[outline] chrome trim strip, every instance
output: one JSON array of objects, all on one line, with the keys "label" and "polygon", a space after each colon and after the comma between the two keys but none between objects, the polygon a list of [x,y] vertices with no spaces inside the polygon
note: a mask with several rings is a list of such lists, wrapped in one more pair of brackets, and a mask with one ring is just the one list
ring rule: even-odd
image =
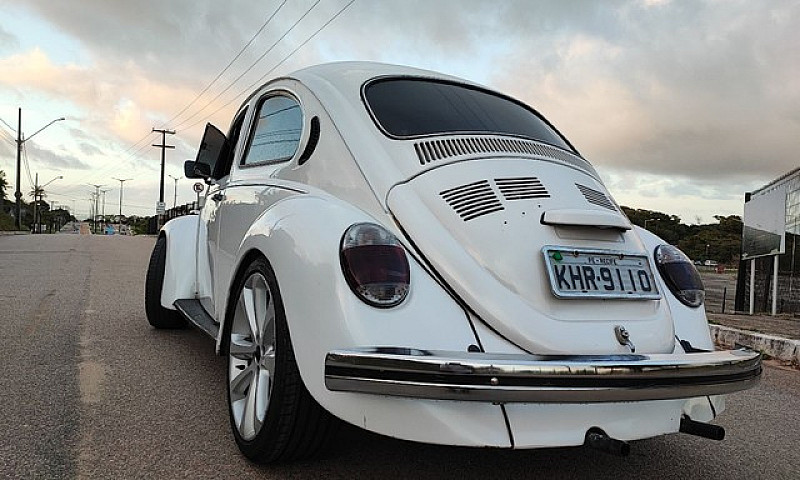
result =
[{"label": "chrome trim strip", "polygon": [[432,399],[492,402],[567,403],[588,403],[671,399],[726,394],[751,388],[758,383],[762,368],[760,354],[749,350],[738,350],[684,354],[584,356],[549,356],[446,352],[384,347],[352,350],[339,350],[328,353],[325,364],[325,383],[329,390]]}]

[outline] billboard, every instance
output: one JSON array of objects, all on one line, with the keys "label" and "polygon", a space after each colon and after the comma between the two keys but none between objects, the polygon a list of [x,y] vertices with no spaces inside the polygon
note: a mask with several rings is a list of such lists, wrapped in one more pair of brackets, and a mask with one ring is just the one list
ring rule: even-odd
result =
[{"label": "billboard", "polygon": [[742,259],[745,260],[765,256],[785,253],[786,207],[786,187],[782,185],[762,193],[753,194],[744,206],[744,225],[742,241]]}]

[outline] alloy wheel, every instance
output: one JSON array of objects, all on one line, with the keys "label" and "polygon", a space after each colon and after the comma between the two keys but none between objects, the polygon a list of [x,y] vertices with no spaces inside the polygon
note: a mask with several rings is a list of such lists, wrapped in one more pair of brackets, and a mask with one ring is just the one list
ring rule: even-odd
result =
[{"label": "alloy wheel", "polygon": [[275,371],[276,337],[275,306],[269,285],[262,273],[253,273],[246,280],[239,294],[232,321],[229,344],[229,370],[228,374],[230,406],[236,428],[240,436],[247,441],[253,440],[258,434],[264,422],[271,395]]}]

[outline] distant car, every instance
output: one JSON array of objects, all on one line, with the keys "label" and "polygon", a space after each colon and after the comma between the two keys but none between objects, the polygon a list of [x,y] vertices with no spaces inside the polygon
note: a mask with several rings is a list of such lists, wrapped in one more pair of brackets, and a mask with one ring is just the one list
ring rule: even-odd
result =
[{"label": "distant car", "polygon": [[725,409],[722,395],[752,387],[761,375],[761,355],[750,351],[714,351],[703,307],[704,290],[696,269],[683,253],[645,230],[631,226],[589,162],[542,115],[520,101],[457,78],[404,67],[365,63],[338,63],[312,67],[273,80],[254,92],[238,110],[226,135],[208,124],[196,160],[185,163],[186,177],[204,179],[208,185],[200,213],[168,221],[159,234],[148,268],[145,303],[148,320],[155,328],[176,328],[190,321],[215,338],[218,353],[228,358],[227,392],[233,436],[242,452],[256,462],[285,461],[313,454],[329,437],[338,419],[387,436],[435,444],[526,449],[584,444],[626,455],[629,441],[681,431],[721,439],[723,428],[707,424]]}]

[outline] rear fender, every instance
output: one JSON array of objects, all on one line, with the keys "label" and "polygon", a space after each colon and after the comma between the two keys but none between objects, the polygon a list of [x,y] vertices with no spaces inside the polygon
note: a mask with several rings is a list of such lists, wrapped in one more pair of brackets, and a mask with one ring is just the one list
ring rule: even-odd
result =
[{"label": "rear fender", "polygon": [[[671,291],[657,270],[655,274],[661,291],[670,311],[673,321],[676,337],[681,340],[686,340],[695,348],[706,350],[714,350],[714,345],[710,333],[704,307],[703,306],[695,308],[689,307],[680,302]],[[639,227],[633,227],[652,257],[657,246],[669,243],[650,232]],[[682,349],[676,339],[676,349]]]},{"label": "rear fender", "polygon": [[165,308],[174,309],[173,303],[179,299],[195,298],[196,272],[197,238],[198,227],[200,217],[196,215],[187,215],[170,220],[162,228],[159,234],[167,238],[167,252],[164,279],[161,296],[161,305]]},{"label": "rear fender", "polygon": [[[341,237],[350,225],[363,222],[382,223],[360,210],[329,196],[303,195],[292,197],[277,203],[256,220],[245,236],[237,255],[238,266],[235,271],[241,271],[253,251],[260,252],[268,259],[276,275],[282,298],[297,363],[304,383],[314,398],[332,413],[352,423],[360,424],[376,398],[365,397],[363,402],[342,401],[342,393],[329,391],[324,384],[325,354],[336,349],[363,346],[397,346],[424,349],[447,349],[463,351],[476,342],[465,313],[410,255],[411,284],[408,296],[399,306],[387,309],[368,306],[354,295],[343,276],[339,256]],[[218,352],[224,341],[225,328],[224,324],[217,344]]]}]

